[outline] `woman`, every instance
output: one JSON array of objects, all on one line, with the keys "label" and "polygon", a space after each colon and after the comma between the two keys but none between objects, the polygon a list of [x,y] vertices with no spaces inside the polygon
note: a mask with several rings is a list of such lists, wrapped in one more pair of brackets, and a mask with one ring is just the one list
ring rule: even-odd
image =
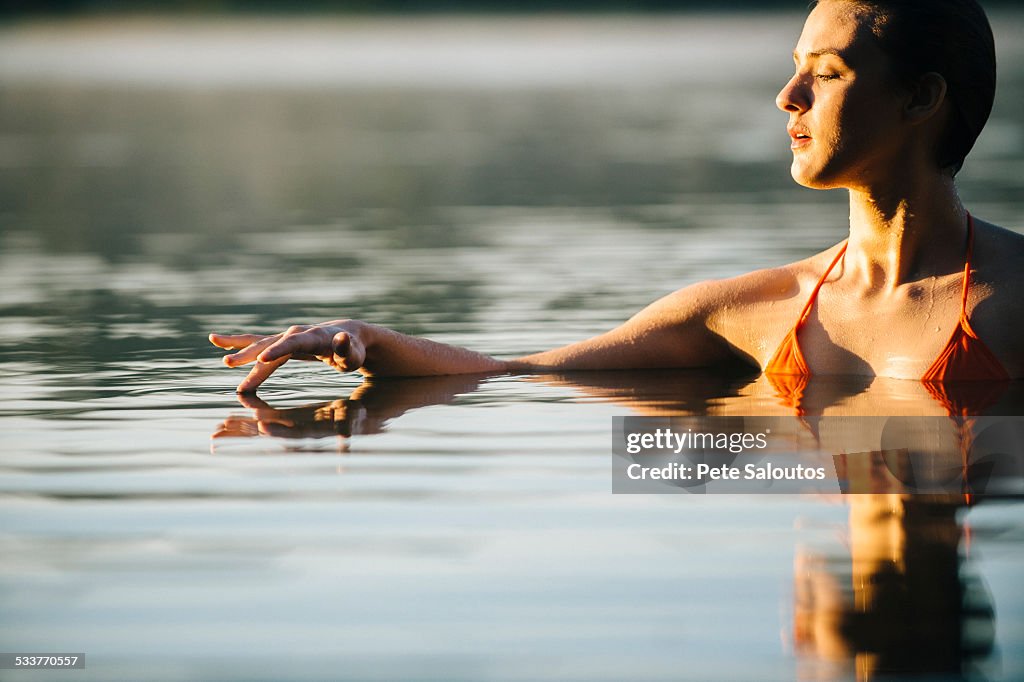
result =
[{"label": "woman", "polygon": [[621,326],[592,339],[513,360],[501,360],[350,319],[292,328],[276,336],[211,334],[212,343],[235,352],[223,358],[228,366],[255,365],[237,390],[252,392],[289,359],[319,359],[340,370],[376,375],[419,375],[585,369],[622,369],[746,364],[763,369],[783,390],[798,396],[810,374],[879,376],[921,380],[937,385],[966,379],[1000,381],[1024,376],[1023,312],[1017,293],[1024,290],[1024,237],[969,216],[957,196],[954,178],[987,118],[994,98],[995,62],[992,34],[982,9],[972,0],[823,0],[811,11],[794,53],[795,73],[776,98],[778,106],[789,115],[793,179],[805,186],[818,189],[847,188],[850,198],[850,234],[846,241],[806,260],[729,279],[694,284],[653,303]]}]

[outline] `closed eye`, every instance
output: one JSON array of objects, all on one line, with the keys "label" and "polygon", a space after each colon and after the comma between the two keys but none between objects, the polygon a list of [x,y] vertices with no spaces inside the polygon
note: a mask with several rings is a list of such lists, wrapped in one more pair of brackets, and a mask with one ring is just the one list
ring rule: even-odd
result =
[{"label": "closed eye", "polygon": [[833,74],[815,74],[815,78],[822,81],[828,81],[835,80],[840,78],[840,76]]}]

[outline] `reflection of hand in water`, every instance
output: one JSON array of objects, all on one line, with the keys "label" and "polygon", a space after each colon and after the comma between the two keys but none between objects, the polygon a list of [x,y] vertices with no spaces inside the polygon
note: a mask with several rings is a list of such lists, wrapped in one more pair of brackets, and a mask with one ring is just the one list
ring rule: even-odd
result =
[{"label": "reflection of hand in water", "polygon": [[252,416],[228,416],[214,434],[212,438],[268,436],[286,438],[320,438],[337,435],[347,437],[355,434],[376,433],[383,429],[383,422],[372,425],[365,419],[365,410],[358,398],[339,399],[329,402],[291,408],[275,409],[256,395],[238,394],[239,403],[253,411]]},{"label": "reflection of hand in water", "polygon": [[268,436],[286,438],[322,438],[332,436],[350,437],[356,435],[368,435],[382,432],[389,421],[413,409],[452,402],[458,395],[475,391],[484,375],[458,375],[452,376],[409,378],[365,381],[349,397],[292,408],[275,408],[254,394],[238,394],[238,401],[253,412],[251,416],[230,416],[221,423],[212,438]]}]

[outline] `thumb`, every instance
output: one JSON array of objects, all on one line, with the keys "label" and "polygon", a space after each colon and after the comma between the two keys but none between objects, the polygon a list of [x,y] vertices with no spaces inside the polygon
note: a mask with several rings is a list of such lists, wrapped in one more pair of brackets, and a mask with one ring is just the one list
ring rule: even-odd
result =
[{"label": "thumb", "polygon": [[332,340],[332,348],[338,364],[341,369],[345,371],[354,371],[362,367],[365,360],[365,348],[362,343],[357,337],[346,331],[342,331],[335,335]]}]

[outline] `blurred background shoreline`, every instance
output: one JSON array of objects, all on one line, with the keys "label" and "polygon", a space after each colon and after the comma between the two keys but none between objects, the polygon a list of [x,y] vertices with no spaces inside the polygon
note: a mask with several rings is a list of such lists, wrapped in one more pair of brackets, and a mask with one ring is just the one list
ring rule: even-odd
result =
[{"label": "blurred background shoreline", "polygon": [[[770,11],[780,8],[799,9],[807,5],[793,0],[735,0],[725,3],[714,0],[433,0],[426,2],[411,0],[305,0],[298,2],[283,0],[7,0],[0,8],[0,16],[99,14],[126,13],[166,13],[199,15],[256,13],[286,15],[309,14],[325,15],[350,14],[437,14],[472,13],[476,14],[601,13],[608,12],[633,14],[682,12],[697,10],[711,10],[717,13],[750,12],[763,9]],[[984,7],[1015,6],[1014,0],[985,0]]]}]

